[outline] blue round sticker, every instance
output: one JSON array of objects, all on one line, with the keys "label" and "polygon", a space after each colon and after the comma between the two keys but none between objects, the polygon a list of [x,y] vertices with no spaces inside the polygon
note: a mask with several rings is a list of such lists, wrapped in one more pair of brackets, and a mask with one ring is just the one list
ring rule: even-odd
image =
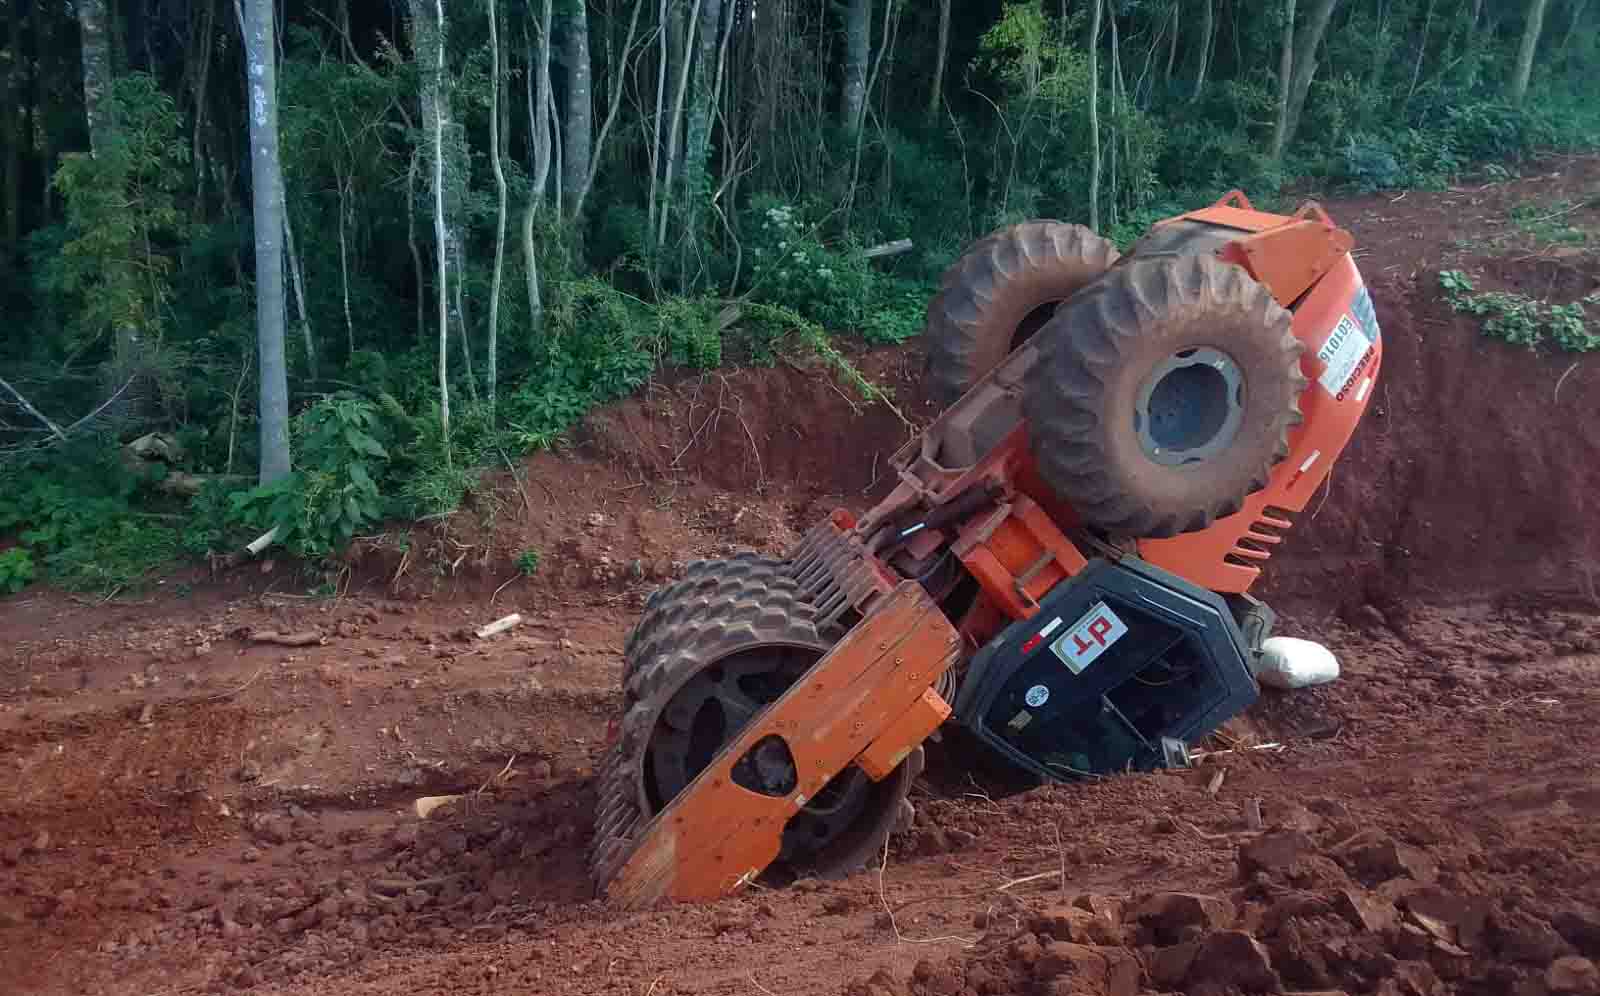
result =
[{"label": "blue round sticker", "polygon": [[1025,697],[1025,701],[1028,706],[1036,708],[1045,704],[1048,700],[1050,693],[1048,688],[1042,684],[1033,686],[1027,690]]}]

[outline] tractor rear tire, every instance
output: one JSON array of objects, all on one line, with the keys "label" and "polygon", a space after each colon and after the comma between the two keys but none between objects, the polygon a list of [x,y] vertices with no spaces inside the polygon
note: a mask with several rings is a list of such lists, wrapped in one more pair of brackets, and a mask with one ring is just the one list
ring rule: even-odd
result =
[{"label": "tractor rear tire", "polygon": [[1030,372],[1023,400],[1040,476],[1093,527],[1127,537],[1164,538],[1199,530],[1240,509],[1245,498],[1265,485],[1272,469],[1288,455],[1288,432],[1302,420],[1298,402],[1308,382],[1299,368],[1304,346],[1290,333],[1292,315],[1242,269],[1206,254],[1130,256],[1088,290],[1069,301],[1041,333],[1043,356]]},{"label": "tractor rear tire", "polygon": [[1082,226],[1040,219],[1002,228],[977,242],[943,274],[940,291],[929,304],[924,335],[929,345],[924,373],[925,395],[942,409],[950,406],[995,366],[1043,326],[1057,306],[1107,271],[1120,255],[1112,243]]}]

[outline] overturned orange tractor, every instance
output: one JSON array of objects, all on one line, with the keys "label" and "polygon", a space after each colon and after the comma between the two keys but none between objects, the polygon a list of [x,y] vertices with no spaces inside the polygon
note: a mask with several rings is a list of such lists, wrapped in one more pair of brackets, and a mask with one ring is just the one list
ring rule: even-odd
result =
[{"label": "overturned orange tractor", "polygon": [[994,761],[1015,787],[1187,763],[1187,748],[1255,701],[1254,666],[1274,615],[1247,592],[1352,435],[1369,401],[1383,352],[1371,300],[1351,256],[1352,238],[1312,203],[1291,217],[1257,211],[1237,192],[1210,207],[1157,224],[1125,256],[1086,228],[1046,220],[992,233],[952,266],[929,309],[927,386],[944,413],[892,458],[899,486],[860,519],[840,509],[782,559],[750,555],[692,564],[683,578],[653,594],[625,646],[625,712],[603,768],[590,866],[597,889],[623,906],[714,898],[768,874],[838,876],[862,867],[909,816],[908,789],[924,767],[924,741],[936,735],[963,746],[951,753]]}]

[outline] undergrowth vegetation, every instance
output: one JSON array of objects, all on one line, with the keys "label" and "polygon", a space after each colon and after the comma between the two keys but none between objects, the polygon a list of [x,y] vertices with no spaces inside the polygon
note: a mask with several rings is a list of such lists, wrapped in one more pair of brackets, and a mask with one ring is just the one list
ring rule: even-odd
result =
[{"label": "undergrowth vegetation", "polygon": [[[195,0],[162,6],[188,16],[188,44],[114,52],[106,87],[88,91],[74,8],[35,5],[37,46],[2,45],[24,112],[0,118],[13,157],[1,162],[0,370],[16,393],[0,392],[0,593],[42,580],[105,592],[133,585],[174,557],[231,551],[271,529],[284,551],[318,565],[389,523],[450,515],[489,473],[555,446],[594,407],[632,394],[653,377],[791,357],[817,364],[866,399],[889,399],[846,359],[853,348],[915,339],[943,269],[970,243],[1005,223],[1043,217],[1090,222],[1124,248],[1156,221],[1243,188],[1260,207],[1291,208],[1302,196],[1448,186],[1472,169],[1506,179],[1536,153],[1600,145],[1600,109],[1589,94],[1600,55],[1599,7],[1553,0],[1527,93],[1512,92],[1526,5],[1416,0],[1340,0],[1312,49],[1310,76],[1282,80],[1285,5],[1265,0],[1143,0],[1059,5],[1030,0],[936,3],[743,4],[732,1],[558,4],[548,25],[535,5],[503,5],[496,52],[482,4],[451,9],[442,60],[451,120],[436,163],[425,113],[433,104],[413,25],[380,6],[312,4],[285,7],[277,108],[284,182],[292,473],[258,487],[258,361],[243,63],[231,15],[209,22]],[[1593,350],[1589,303],[1555,306],[1463,286],[1451,298],[1496,337],[1539,348]],[[1518,210],[1508,224],[1551,245],[1586,246],[1591,236],[1568,222],[1581,204]],[[123,444],[154,431],[171,440],[174,464],[125,460]],[[576,100],[564,38],[587,36],[589,105]],[[133,9],[111,12],[113,39],[146,37]],[[440,258],[448,257],[448,316],[439,314]],[[204,480],[199,489],[167,487],[168,471]],[[504,176],[508,218],[497,207],[496,165]],[[1313,31],[1305,3],[1289,39]],[[532,574],[537,554],[502,565]],[[493,339],[488,307],[500,279]]]},{"label": "undergrowth vegetation", "polygon": [[1440,272],[1440,285],[1453,309],[1482,319],[1481,329],[1484,335],[1533,350],[1547,349],[1561,352],[1584,353],[1600,349],[1600,292],[1566,304],[1553,304],[1521,294],[1501,291],[1477,292],[1473,280],[1462,271],[1453,269]]}]

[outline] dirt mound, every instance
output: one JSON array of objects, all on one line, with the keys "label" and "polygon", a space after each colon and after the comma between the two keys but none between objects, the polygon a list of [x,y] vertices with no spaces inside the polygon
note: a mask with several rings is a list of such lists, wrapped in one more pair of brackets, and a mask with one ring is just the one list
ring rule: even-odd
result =
[{"label": "dirt mound", "polygon": [[1301,809],[1290,822],[1250,835],[1236,852],[1240,884],[1222,893],[1155,891],[1123,896],[1083,893],[1073,901],[1026,914],[979,917],[988,928],[970,952],[939,961],[922,959],[904,981],[883,970],[847,990],[855,996],[1056,996],[1131,996],[1146,991],[1212,994],[1330,991],[1431,996],[1442,993],[1600,993],[1600,911],[1581,903],[1554,910],[1537,901],[1490,900],[1425,849],[1407,845],[1380,831],[1355,829],[1342,807],[1328,802],[1319,813]]}]

